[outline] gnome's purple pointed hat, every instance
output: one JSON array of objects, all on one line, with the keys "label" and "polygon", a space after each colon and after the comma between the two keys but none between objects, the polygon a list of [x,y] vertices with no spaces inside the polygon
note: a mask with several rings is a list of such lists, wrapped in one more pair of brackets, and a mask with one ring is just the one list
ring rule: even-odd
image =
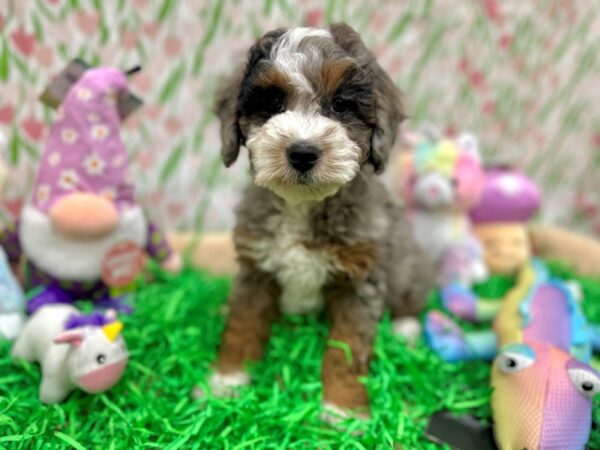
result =
[{"label": "gnome's purple pointed hat", "polygon": [[469,213],[473,224],[494,223],[524,223],[530,220],[539,208],[541,199],[539,190],[535,183],[521,171],[508,167],[495,167],[486,169],[483,193],[479,202]]},{"label": "gnome's purple pointed hat", "polygon": [[134,191],[129,175],[127,154],[119,133],[121,121],[117,104],[120,95],[127,93],[128,87],[126,75],[116,68],[98,68],[87,70],[70,89],[60,107],[51,128],[41,160],[34,188],[32,202],[35,207],[46,212],[63,196],[75,192],[87,192],[100,195],[112,201],[117,209],[122,210],[135,204]]}]

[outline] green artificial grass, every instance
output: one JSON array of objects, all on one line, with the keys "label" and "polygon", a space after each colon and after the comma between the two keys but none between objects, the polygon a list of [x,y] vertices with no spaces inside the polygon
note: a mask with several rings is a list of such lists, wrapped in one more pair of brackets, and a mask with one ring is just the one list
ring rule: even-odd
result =
[{"label": "green artificial grass", "polygon": [[[94,396],[76,392],[62,405],[44,406],[38,402],[39,369],[36,365],[9,359],[9,343],[0,343],[0,448],[21,449],[73,448],[114,449],[152,448],[169,449],[385,449],[389,448],[418,449],[443,448],[424,439],[424,430],[429,416],[438,409],[447,408],[457,413],[471,413],[485,421],[489,420],[489,366],[484,363],[445,364],[420,343],[412,350],[392,335],[390,320],[385,318],[379,328],[370,376],[366,381],[372,400],[372,415],[370,421],[347,420],[340,431],[323,424],[319,419],[321,396],[320,363],[327,336],[327,326],[316,317],[286,317],[275,325],[264,359],[250,368],[255,383],[240,390],[238,399],[222,399],[206,396],[195,400],[191,394],[195,384],[206,389],[206,382],[224,324],[225,302],[230,286],[229,278],[217,278],[189,269],[176,277],[155,270],[155,283],[141,283],[137,291],[135,313],[125,319],[125,336],[131,352],[131,361],[122,381],[108,393]],[[600,280],[580,278],[586,298],[585,307],[591,319],[600,323]],[[509,279],[496,278],[480,290],[485,294],[501,294],[510,283]],[[591,449],[600,449],[600,430],[595,429],[590,444]],[[553,272],[568,278],[575,277],[566,268],[553,264]],[[596,401],[595,422],[600,425],[600,408]],[[436,306],[439,300],[433,295],[430,307]]]}]

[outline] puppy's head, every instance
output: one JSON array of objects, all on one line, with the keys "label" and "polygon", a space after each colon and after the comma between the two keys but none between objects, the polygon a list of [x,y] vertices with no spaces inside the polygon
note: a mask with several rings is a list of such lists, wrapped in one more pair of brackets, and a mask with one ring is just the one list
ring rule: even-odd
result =
[{"label": "puppy's head", "polygon": [[333,24],[329,30],[311,28],[279,29],[266,34],[250,49],[247,63],[221,92],[218,98],[216,112],[221,121],[222,155],[226,166],[231,165],[237,158],[241,144],[248,148],[255,182],[270,189],[289,202],[319,201],[335,193],[343,184],[350,182],[363,167],[372,166],[377,173],[383,171],[400,122],[404,117],[399,92],[354,30],[345,24]]}]

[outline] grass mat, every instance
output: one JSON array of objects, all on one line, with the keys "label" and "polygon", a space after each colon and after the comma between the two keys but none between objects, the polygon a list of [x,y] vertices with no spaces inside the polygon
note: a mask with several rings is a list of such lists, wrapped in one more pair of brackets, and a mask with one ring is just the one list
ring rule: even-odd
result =
[{"label": "grass mat", "polygon": [[[224,304],[231,281],[188,269],[176,277],[158,272],[155,283],[142,283],[138,288],[135,314],[125,318],[125,335],[131,354],[131,361],[122,381],[108,393],[94,396],[76,392],[62,405],[42,406],[37,398],[40,375],[37,365],[10,361],[8,342],[0,343],[0,448],[31,449],[63,448],[120,449],[146,448],[175,449],[377,449],[382,448],[425,449],[442,448],[425,440],[424,429],[430,414],[442,408],[476,415],[485,421],[489,419],[489,366],[484,363],[445,364],[425,348],[422,342],[411,350],[392,335],[389,317],[381,323],[375,346],[375,357],[367,383],[372,401],[372,418],[367,422],[348,420],[343,431],[336,431],[319,421],[321,395],[320,364],[327,333],[327,326],[316,317],[287,317],[276,323],[264,360],[250,368],[255,383],[242,389],[237,399],[191,398],[193,385],[204,386],[224,323]],[[585,308],[591,320],[600,323],[600,280],[579,278],[586,296]],[[481,293],[500,295],[510,283],[510,279],[496,278],[481,289]],[[600,429],[593,430],[590,448],[600,450]],[[553,271],[563,277],[577,278],[564,267],[552,265]],[[600,402],[595,402],[595,423],[600,424]],[[432,296],[431,308],[440,301]]]}]

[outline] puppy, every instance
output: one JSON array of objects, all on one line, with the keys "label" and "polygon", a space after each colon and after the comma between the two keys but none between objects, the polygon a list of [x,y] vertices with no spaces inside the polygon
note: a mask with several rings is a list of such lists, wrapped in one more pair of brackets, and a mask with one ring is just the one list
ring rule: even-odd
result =
[{"label": "puppy", "polygon": [[353,354],[350,362],[340,348],[327,347],[322,364],[323,401],[331,411],[368,413],[368,395],[358,378],[367,374],[377,324],[387,306],[395,318],[406,318],[422,310],[432,281],[432,268],[413,241],[402,214],[376,175],[384,171],[399,125],[404,116],[399,92],[351,26],[335,23],[329,30],[310,28],[280,29],[267,33],[250,49],[246,64],[219,95],[216,111],[221,123],[222,155],[226,167],[236,162],[241,146],[248,148],[253,180],[237,210],[237,225],[233,233],[240,265],[229,302],[230,310],[211,384],[219,393],[248,382],[243,362],[260,359],[273,323],[281,313],[300,314],[324,310],[331,324],[330,339],[347,343]]}]

